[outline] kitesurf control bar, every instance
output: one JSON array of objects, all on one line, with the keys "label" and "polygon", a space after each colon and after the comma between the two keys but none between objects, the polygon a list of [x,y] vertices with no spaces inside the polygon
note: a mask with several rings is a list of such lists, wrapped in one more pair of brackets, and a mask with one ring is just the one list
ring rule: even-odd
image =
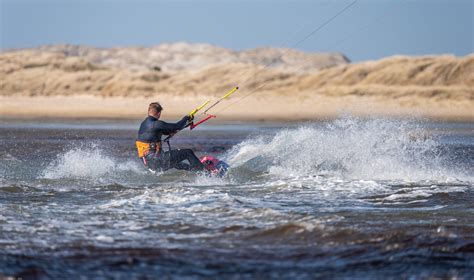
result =
[{"label": "kitesurf control bar", "polygon": [[211,114],[207,114],[207,117],[201,120],[195,124],[194,123],[190,123],[190,130],[192,130],[199,125],[212,118],[215,118],[216,116]]}]

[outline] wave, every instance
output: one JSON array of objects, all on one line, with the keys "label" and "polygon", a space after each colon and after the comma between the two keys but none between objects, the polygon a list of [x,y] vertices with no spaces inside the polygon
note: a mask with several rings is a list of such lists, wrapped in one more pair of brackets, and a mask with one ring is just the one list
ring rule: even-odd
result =
[{"label": "wave", "polygon": [[[308,124],[295,128],[283,129],[272,135],[254,136],[233,147],[224,156],[224,160],[232,166],[228,177],[223,180],[211,179],[179,171],[172,171],[159,174],[161,183],[184,181],[192,185],[225,185],[230,182],[248,183],[257,179],[270,175],[280,178],[307,178],[313,176],[334,176],[343,180],[396,181],[448,183],[461,181],[466,182],[474,181],[466,165],[452,164],[462,159],[453,158],[449,151],[435,137],[431,136],[422,122],[414,120],[363,119],[344,117],[337,120],[321,124]],[[59,179],[63,178],[84,179],[92,179],[107,183],[114,179],[121,178],[125,180],[124,185],[134,185],[138,182],[156,182],[156,176],[149,174],[139,161],[134,158],[118,158],[110,155],[96,144],[84,144],[61,153],[41,172],[40,179]],[[155,179],[142,181],[147,177]]]},{"label": "wave", "polygon": [[78,184],[83,187],[81,181],[88,182],[93,182],[94,187],[100,187],[105,185],[118,183],[126,187],[142,186],[150,184],[155,185],[184,183],[191,186],[200,185],[222,185],[226,182],[217,178],[209,178],[202,174],[197,174],[179,170],[172,170],[165,172],[153,173],[149,172],[137,158],[130,155],[126,157],[117,157],[112,155],[96,143],[85,143],[80,146],[69,149],[64,152],[60,153],[42,170],[36,178],[41,179],[54,180],[60,184],[67,182],[74,185]]},{"label": "wave", "polygon": [[294,129],[284,129],[271,136],[262,136],[248,139],[233,148],[228,152],[226,160],[234,167],[247,168],[279,176],[309,176],[327,174],[349,179],[374,180],[396,180],[411,181],[430,180],[446,182],[460,180],[473,181],[472,176],[465,170],[453,170],[448,164],[452,160],[442,147],[440,143],[428,133],[421,122],[413,120],[402,120],[372,119],[366,120],[350,117],[344,117],[323,125],[309,124]]},{"label": "wave", "polygon": [[75,178],[79,178],[100,179],[107,175],[111,175],[115,176],[121,173],[128,172],[142,174],[146,174],[144,168],[142,168],[138,162],[129,160],[127,161],[122,161],[106,154],[101,148],[94,144],[90,144],[79,147],[73,148],[65,152],[58,155],[56,159],[49,164],[42,173],[41,178],[46,179]]}]

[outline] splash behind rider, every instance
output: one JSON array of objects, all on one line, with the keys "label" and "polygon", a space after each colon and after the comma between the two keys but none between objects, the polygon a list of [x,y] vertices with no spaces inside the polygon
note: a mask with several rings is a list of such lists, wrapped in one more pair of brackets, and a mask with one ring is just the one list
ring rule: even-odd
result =
[{"label": "splash behind rider", "polygon": [[163,171],[172,168],[197,171],[204,170],[204,166],[191,149],[180,149],[165,151],[162,148],[162,135],[171,135],[184,128],[188,122],[192,121],[192,117],[186,116],[176,123],[169,123],[159,120],[161,115],[162,107],[158,102],[154,102],[149,105],[148,112],[148,116],[141,124],[138,133],[136,144],[138,155],[149,169],[154,170]]}]

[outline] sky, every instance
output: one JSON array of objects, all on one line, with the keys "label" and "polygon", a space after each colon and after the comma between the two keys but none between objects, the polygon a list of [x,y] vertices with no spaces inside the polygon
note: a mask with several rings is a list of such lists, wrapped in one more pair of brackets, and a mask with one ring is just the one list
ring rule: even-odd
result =
[{"label": "sky", "polygon": [[[53,44],[77,44],[98,47],[137,46],[149,46],[172,42],[207,43],[235,50],[241,50],[259,47],[291,47],[310,52],[339,52],[344,54],[352,61],[372,60],[397,54],[410,55],[451,54],[463,56],[474,52],[474,0],[359,0],[326,25],[322,25],[349,5],[355,0],[295,0],[291,1],[275,0],[242,0],[238,1],[226,0],[162,1],[154,0],[0,0],[0,48],[5,49],[34,47]],[[301,41],[315,30],[318,30],[305,40]]]}]

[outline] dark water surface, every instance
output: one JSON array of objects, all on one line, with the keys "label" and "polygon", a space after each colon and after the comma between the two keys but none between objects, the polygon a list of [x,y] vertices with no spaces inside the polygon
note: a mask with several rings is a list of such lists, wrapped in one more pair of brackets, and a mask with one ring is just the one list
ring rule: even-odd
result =
[{"label": "dark water surface", "polygon": [[428,123],[420,121],[342,119],[333,121],[294,125],[272,124],[227,124],[203,126],[175,137],[173,147],[194,148],[199,155],[214,155],[227,161],[232,167],[227,176],[221,179],[179,171],[170,171],[157,175],[147,173],[136,156],[134,140],[138,123],[97,121],[77,122],[46,122],[0,121],[0,277],[49,278],[193,278],[376,278],[381,279],[474,278],[474,125],[470,123]]}]

